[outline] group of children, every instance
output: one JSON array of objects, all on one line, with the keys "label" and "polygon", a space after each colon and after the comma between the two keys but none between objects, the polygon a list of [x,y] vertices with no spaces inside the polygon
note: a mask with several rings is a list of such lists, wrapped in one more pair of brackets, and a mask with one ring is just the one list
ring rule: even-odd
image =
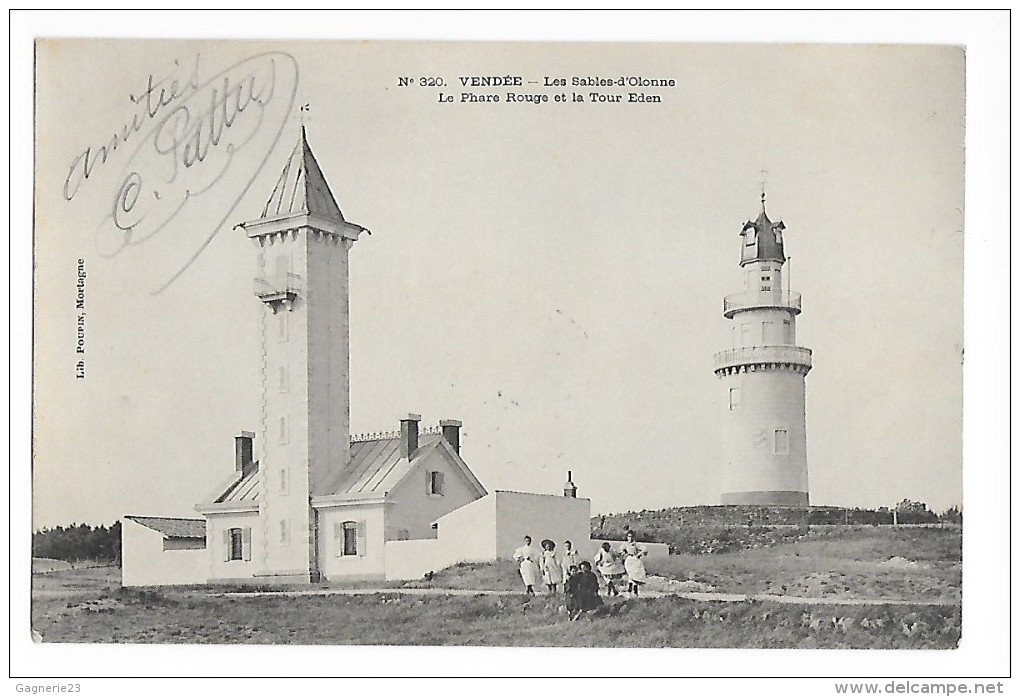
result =
[{"label": "group of children", "polygon": [[608,596],[617,596],[621,593],[615,586],[625,575],[628,581],[627,591],[637,597],[640,587],[648,580],[642,559],[646,553],[644,547],[637,543],[633,532],[628,531],[625,545],[617,552],[613,551],[609,542],[603,542],[594,559],[598,576],[593,570],[592,564],[586,560],[580,560],[570,541],[565,541],[562,553],[557,553],[555,541],[547,539],[541,542],[542,552],[538,553],[532,545],[531,536],[524,536],[524,545],[515,550],[514,559],[520,562],[520,573],[526,587],[526,594],[535,595],[534,587],[541,581],[545,583],[548,592],[556,593],[561,582],[567,601],[567,609],[571,620],[575,620],[583,613],[601,606],[599,575],[604,579]]}]

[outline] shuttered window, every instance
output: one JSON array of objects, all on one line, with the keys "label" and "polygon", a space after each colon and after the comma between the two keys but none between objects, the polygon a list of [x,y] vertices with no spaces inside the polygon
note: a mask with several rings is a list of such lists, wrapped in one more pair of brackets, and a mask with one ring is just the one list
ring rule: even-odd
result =
[{"label": "shuttered window", "polygon": [[432,495],[443,495],[444,491],[444,482],[443,473],[439,471],[426,471],[426,478],[427,494]]},{"label": "shuttered window", "polygon": [[224,531],[224,555],[226,561],[247,561],[251,559],[251,528],[231,528]]}]

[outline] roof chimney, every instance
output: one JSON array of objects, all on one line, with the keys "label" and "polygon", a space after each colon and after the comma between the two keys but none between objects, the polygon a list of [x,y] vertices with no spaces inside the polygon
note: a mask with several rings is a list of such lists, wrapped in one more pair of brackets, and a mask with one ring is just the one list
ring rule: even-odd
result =
[{"label": "roof chimney", "polygon": [[442,430],[442,434],[444,438],[458,454],[459,454],[461,421],[449,419],[451,420],[441,420],[440,425]]},{"label": "roof chimney", "polygon": [[568,471],[567,481],[564,485],[564,497],[576,498],[577,494],[577,489],[576,485],[572,481],[572,472]]},{"label": "roof chimney", "polygon": [[419,423],[422,417],[418,414],[409,413],[405,418],[401,419],[400,442],[400,454],[402,458],[411,459],[418,446],[418,439]]},{"label": "roof chimney", "polygon": [[239,435],[235,437],[235,466],[237,471],[247,474],[253,462],[253,442],[255,435],[253,432],[243,431]]}]

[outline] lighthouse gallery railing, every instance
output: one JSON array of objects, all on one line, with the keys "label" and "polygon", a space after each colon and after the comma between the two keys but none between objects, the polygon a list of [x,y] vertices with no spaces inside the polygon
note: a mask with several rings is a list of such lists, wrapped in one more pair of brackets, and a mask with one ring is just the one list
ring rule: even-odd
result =
[{"label": "lighthouse gallery railing", "polygon": [[785,291],[767,292],[743,292],[725,296],[723,303],[724,316],[731,318],[735,313],[740,311],[761,308],[778,308],[790,310],[797,314],[801,313],[801,296],[800,292]]},{"label": "lighthouse gallery railing", "polygon": [[773,346],[760,346],[736,348],[716,353],[714,357],[714,368],[719,369],[739,365],[761,363],[796,364],[810,367],[812,363],[812,353],[810,349],[798,346],[781,345]]}]

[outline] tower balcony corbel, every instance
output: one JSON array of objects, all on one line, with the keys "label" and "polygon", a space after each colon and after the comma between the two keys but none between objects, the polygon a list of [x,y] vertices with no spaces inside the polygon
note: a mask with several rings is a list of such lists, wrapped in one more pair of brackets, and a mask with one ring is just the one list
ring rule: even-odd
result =
[{"label": "tower balcony corbel", "polygon": [[293,304],[298,296],[300,288],[300,277],[290,272],[254,278],[254,294],[271,308],[274,314],[283,309],[289,311],[293,308]]}]

